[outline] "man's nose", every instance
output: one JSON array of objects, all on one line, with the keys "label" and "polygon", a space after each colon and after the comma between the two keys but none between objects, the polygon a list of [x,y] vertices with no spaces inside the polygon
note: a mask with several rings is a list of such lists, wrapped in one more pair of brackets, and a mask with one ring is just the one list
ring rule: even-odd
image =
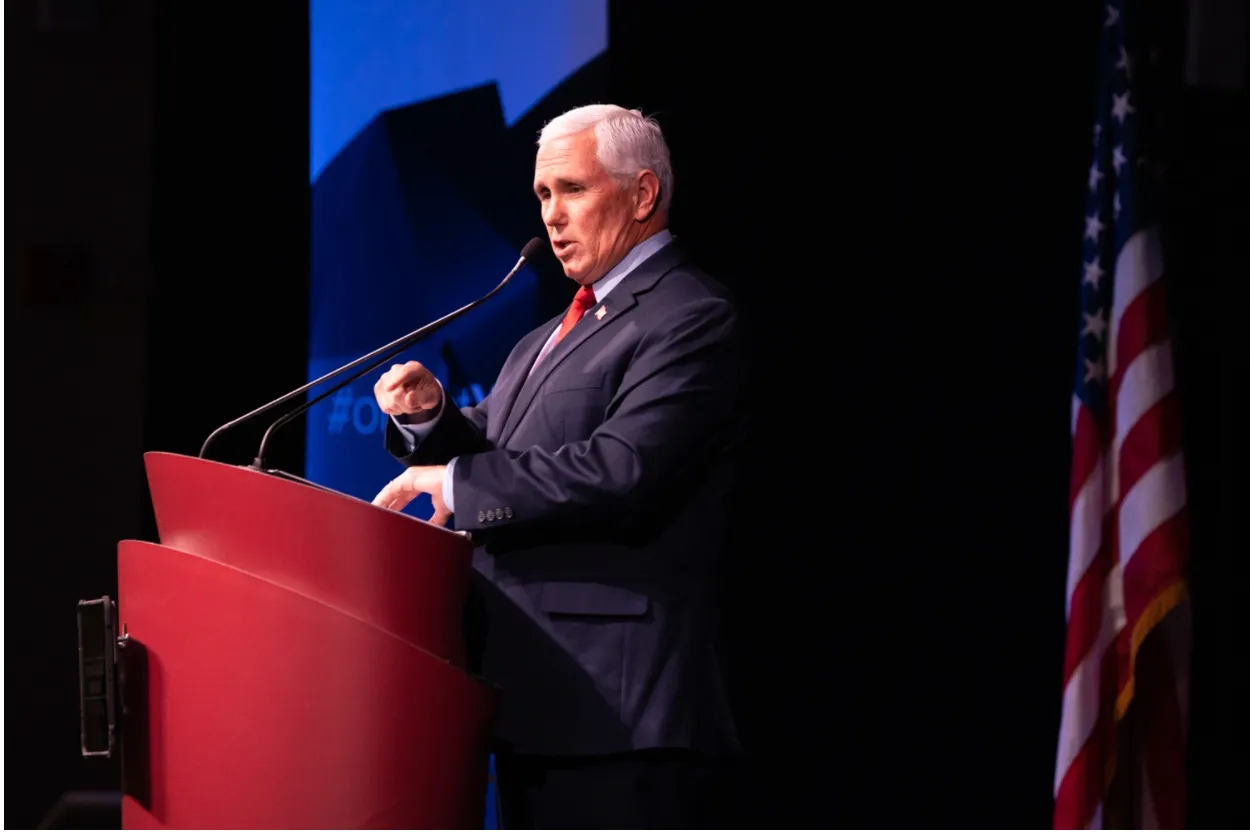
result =
[{"label": "man's nose", "polygon": [[543,219],[545,224],[549,226],[555,226],[562,225],[565,219],[562,201],[557,196],[553,196],[548,199],[543,208]]}]

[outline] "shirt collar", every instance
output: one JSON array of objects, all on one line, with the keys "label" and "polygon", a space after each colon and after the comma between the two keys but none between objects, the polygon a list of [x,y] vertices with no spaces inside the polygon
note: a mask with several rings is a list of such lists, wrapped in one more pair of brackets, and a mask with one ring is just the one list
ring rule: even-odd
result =
[{"label": "shirt collar", "polygon": [[672,241],[673,236],[668,229],[664,229],[639,243],[630,250],[615,267],[592,285],[596,301],[601,301],[630,273],[644,261],[659,251]]}]

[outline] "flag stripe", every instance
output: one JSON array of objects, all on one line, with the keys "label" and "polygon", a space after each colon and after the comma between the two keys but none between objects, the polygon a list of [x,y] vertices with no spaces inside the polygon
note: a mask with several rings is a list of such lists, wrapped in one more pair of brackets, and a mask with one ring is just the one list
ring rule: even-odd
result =
[{"label": "flag stripe", "polygon": [[1106,754],[1104,736],[1105,730],[1097,730],[1069,765],[1057,790],[1055,829],[1085,829],[1096,813],[1102,788],[1100,762]]},{"label": "flag stripe", "polygon": [[1080,828],[1093,829],[1102,829],[1102,819],[1103,805],[1100,800],[1089,824]]},{"label": "flag stripe", "polygon": [[[1113,331],[1120,331],[1125,311],[1140,294],[1163,276],[1163,259],[1156,229],[1151,227],[1136,231],[1124,243],[1116,259],[1112,310],[1110,321]],[[1125,360],[1116,354],[1119,346],[1114,338],[1110,339],[1107,366],[1109,375],[1114,375],[1117,369],[1117,360]]]},{"label": "flag stripe", "polygon": [[[1146,412],[1152,408],[1173,389],[1173,368],[1170,342],[1148,346],[1135,357],[1125,370],[1115,398],[1115,435],[1118,446]],[[1131,484],[1122,482],[1123,487],[1128,488]]]},{"label": "flag stripe", "polygon": [[1102,534],[1103,518],[1110,508],[1105,475],[1107,466],[1099,462],[1073,505],[1069,544],[1070,550],[1069,582],[1066,613],[1070,620],[1074,612],[1072,605],[1072,598],[1077,586],[1093,562],[1102,544]]},{"label": "flag stripe", "polygon": [[1168,394],[1142,416],[1135,425],[1128,430],[1120,445],[1118,463],[1120,484],[1131,488],[1161,459],[1180,454],[1181,445],[1179,399],[1175,394]]},{"label": "flag stripe", "polygon": [[1151,532],[1182,509],[1185,502],[1185,487],[1183,462],[1179,454],[1175,454],[1156,463],[1138,480],[1124,497],[1119,510],[1120,562],[1127,569],[1142,543]]},{"label": "flag stripe", "polygon": [[[1133,561],[1123,572],[1128,619],[1134,628],[1138,627],[1150,606],[1157,603],[1160,596],[1178,586],[1183,585],[1187,563],[1189,528],[1189,514],[1187,509],[1182,509],[1146,537]],[[1143,626],[1149,628],[1155,622],[1147,621]]]},{"label": "flag stripe", "polygon": [[1116,635],[1116,622],[1109,605],[1100,602],[1101,614],[1094,644],[1086,653],[1066,684],[1064,690],[1062,718],[1060,731],[1059,765],[1057,770],[1056,789],[1061,785],[1063,774],[1077,756],[1089,738],[1099,717],[1101,697],[1107,695],[1101,683],[1108,649]]},{"label": "flag stripe", "polygon": [[[1108,544],[1100,547],[1093,562],[1085,572],[1070,596],[1070,607],[1078,612],[1070,617],[1069,632],[1065,653],[1064,682],[1066,686],[1079,666],[1095,646],[1102,624],[1103,597],[1108,590],[1108,581],[1112,566],[1112,553]],[[1104,540],[1110,541],[1110,527],[1114,515],[1107,514],[1102,525],[1109,531]]]},{"label": "flag stripe", "polygon": [[1055,827],[1059,829],[1083,829],[1091,826],[1091,822],[1100,816],[1101,795],[1108,778],[1107,761],[1114,757],[1114,742],[1115,722],[1113,693],[1116,669],[1110,653],[1101,651],[1097,669],[1098,696],[1093,706],[1094,723],[1078,752],[1072,756],[1071,762],[1062,769],[1062,778],[1056,785],[1056,808]]},{"label": "flag stripe", "polygon": [[[1105,446],[1102,436],[1102,429],[1088,409],[1079,405],[1075,415],[1074,430],[1073,455],[1069,509],[1070,514],[1074,517],[1077,500],[1087,492],[1093,477],[1105,455]],[[1106,485],[1100,477],[1097,488],[1102,489]]]},{"label": "flag stripe", "polygon": [[1117,399],[1124,374],[1121,368],[1131,365],[1134,359],[1150,346],[1167,341],[1170,334],[1166,304],[1165,287],[1163,281],[1155,281],[1147,287],[1126,307],[1122,316],[1115,324],[1116,353],[1122,363],[1112,375],[1112,397]]}]

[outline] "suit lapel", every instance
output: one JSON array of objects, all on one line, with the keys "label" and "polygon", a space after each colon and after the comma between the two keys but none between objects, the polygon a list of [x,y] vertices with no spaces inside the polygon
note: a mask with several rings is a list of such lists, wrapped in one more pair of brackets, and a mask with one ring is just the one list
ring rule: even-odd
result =
[{"label": "suit lapel", "polygon": [[[542,360],[526,380],[523,375],[517,393],[510,397],[511,407],[497,443],[501,447],[511,438],[547,378],[570,355],[596,333],[610,329],[638,303],[637,296],[647,291],[668,271],[684,259],[684,255],[675,240],[659,252],[641,263],[602,301],[596,304]],[[546,343],[546,337],[540,337],[538,350]],[[526,363],[526,371],[533,363],[532,359]],[[553,328],[557,322],[553,320],[549,326]],[[545,332],[550,335],[550,327]]]},{"label": "suit lapel", "polygon": [[[515,371],[509,375],[502,385],[498,386],[492,396],[498,396],[492,403],[492,410],[498,408],[497,412],[506,415],[504,424],[505,428],[510,421],[516,399],[525,384],[527,375],[539,353],[549,337],[552,330],[564,315],[560,315],[540,327],[530,334],[531,342],[520,352],[521,358]],[[498,439],[496,444],[503,444]],[[504,435],[502,429],[500,435]]]}]

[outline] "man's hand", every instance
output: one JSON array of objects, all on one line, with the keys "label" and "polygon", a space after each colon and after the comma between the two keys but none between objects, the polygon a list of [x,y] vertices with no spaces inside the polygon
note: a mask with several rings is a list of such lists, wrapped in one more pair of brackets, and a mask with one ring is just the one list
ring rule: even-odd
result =
[{"label": "man's hand", "polygon": [[442,397],[441,387],[432,372],[417,361],[410,361],[402,365],[397,364],[381,376],[375,385],[374,392],[380,411],[390,416],[410,416],[410,421],[418,423],[427,420],[437,413]]},{"label": "man's hand", "polygon": [[380,491],[373,501],[375,505],[401,512],[414,498],[423,493],[430,493],[435,512],[429,522],[442,526],[446,525],[450,515],[443,499],[443,482],[447,466],[414,466],[408,468]]}]

